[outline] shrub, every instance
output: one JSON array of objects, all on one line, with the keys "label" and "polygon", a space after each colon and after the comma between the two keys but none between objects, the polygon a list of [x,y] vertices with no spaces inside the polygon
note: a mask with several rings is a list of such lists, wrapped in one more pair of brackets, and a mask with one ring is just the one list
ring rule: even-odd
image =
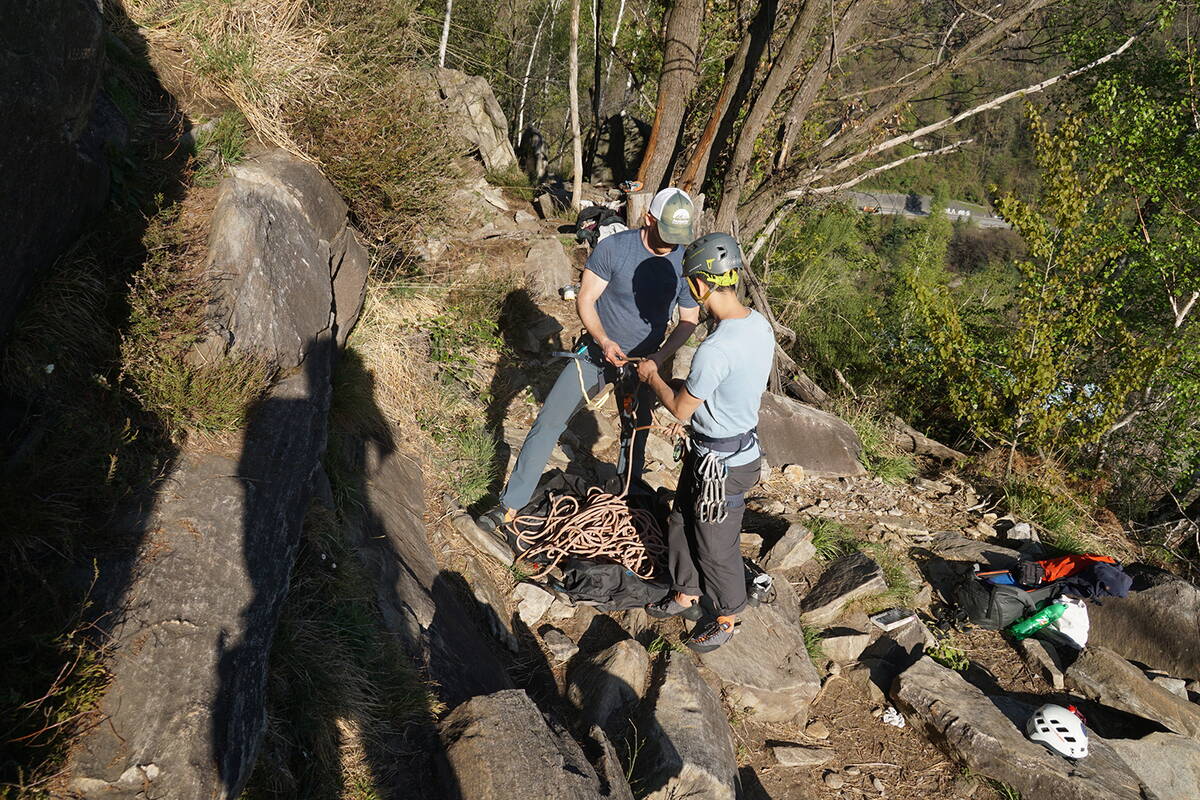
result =
[{"label": "shrub", "polygon": [[904,452],[891,443],[888,415],[879,398],[869,397],[849,398],[843,397],[835,400],[835,412],[854,429],[862,444],[860,458],[865,468],[873,475],[890,484],[899,484],[907,482],[916,474],[915,458],[910,454]]},{"label": "shrub", "polygon": [[185,358],[192,346],[203,338],[204,309],[208,301],[207,288],[197,271],[198,245],[183,228],[177,206],[166,209],[150,221],[144,238],[147,260],[131,284],[129,297],[130,319],[121,347],[123,378],[146,410],[156,415],[173,431],[195,430],[212,433],[240,428],[251,405],[264,394],[274,373],[267,361],[255,355],[238,355],[203,364],[189,363]]}]

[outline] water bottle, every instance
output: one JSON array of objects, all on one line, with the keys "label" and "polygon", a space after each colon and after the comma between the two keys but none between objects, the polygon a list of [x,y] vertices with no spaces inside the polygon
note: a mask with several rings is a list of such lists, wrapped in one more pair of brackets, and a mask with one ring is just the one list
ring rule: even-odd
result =
[{"label": "water bottle", "polygon": [[1067,603],[1055,602],[1009,625],[1008,631],[1017,639],[1027,638],[1056,620],[1062,616],[1067,607]]}]

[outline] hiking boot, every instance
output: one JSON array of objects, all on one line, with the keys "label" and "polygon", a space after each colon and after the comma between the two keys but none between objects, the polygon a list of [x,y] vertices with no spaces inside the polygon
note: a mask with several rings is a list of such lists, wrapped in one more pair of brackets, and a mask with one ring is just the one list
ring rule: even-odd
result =
[{"label": "hiking boot", "polygon": [[657,602],[645,605],[646,614],[657,619],[665,619],[676,616],[680,616],[691,621],[698,621],[702,615],[702,611],[698,602],[694,602],[689,606],[685,606],[676,601],[674,591]]},{"label": "hiking boot", "polygon": [[684,641],[687,647],[696,652],[701,653],[711,652],[732,639],[735,633],[736,623],[728,621],[720,621],[716,619],[711,619],[697,625]]}]

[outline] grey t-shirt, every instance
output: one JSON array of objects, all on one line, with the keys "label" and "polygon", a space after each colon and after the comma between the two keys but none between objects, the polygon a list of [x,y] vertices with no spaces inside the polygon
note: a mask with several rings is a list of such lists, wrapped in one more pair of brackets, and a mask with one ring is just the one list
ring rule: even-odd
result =
[{"label": "grey t-shirt", "polygon": [[663,341],[676,304],[689,309],[697,305],[682,277],[682,259],[684,248],[680,245],[664,256],[653,255],[642,243],[640,230],[628,230],[611,235],[599,241],[585,267],[609,283],[597,301],[597,313],[607,335],[618,343],[628,357],[645,356],[656,352]]},{"label": "grey t-shirt", "polygon": [[[720,438],[742,434],[757,426],[761,398],[766,388],[774,354],[774,336],[769,322],[757,311],[752,310],[746,318],[721,320],[715,331],[704,340],[695,353],[685,387],[691,395],[703,401],[690,420],[693,429],[709,437]],[[746,451],[734,454],[725,461],[729,467],[748,463],[759,457],[760,449],[756,445]]]}]

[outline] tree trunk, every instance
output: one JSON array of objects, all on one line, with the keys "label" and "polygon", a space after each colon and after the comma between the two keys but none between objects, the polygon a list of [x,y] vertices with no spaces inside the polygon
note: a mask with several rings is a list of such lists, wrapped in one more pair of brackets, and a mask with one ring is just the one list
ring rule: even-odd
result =
[{"label": "tree trunk", "polygon": [[522,81],[520,99],[518,107],[517,125],[514,130],[515,143],[519,144],[521,136],[524,130],[524,124],[525,106],[529,81],[539,42],[547,17],[555,7],[557,3],[551,2],[547,5],[537,26]]},{"label": "tree trunk", "polygon": [[788,33],[786,38],[738,133],[733,154],[723,182],[722,196],[716,218],[717,230],[731,230],[734,224],[739,199],[752,162],[756,143],[778,99],[799,63],[814,29],[827,7],[818,0],[807,0]]},{"label": "tree trunk", "polygon": [[826,82],[832,74],[839,60],[837,49],[850,39],[867,17],[869,8],[866,3],[854,2],[846,11],[835,30],[831,32],[828,45],[829,57],[817,59],[807,73],[794,97],[784,120],[780,145],[775,168],[781,168],[787,163],[798,132]]},{"label": "tree trunk", "polygon": [[748,92],[758,65],[774,25],[776,10],[776,0],[764,0],[760,6],[755,18],[744,33],[738,49],[728,67],[722,89],[703,132],[680,179],[680,187],[692,194],[698,191],[703,185],[712,156],[717,140],[724,141],[719,135],[735,97],[744,98]]},{"label": "tree trunk", "polygon": [[578,42],[580,11],[580,0],[572,0],[571,13],[571,27],[569,57],[569,89],[570,117],[573,145],[573,164],[572,205],[574,209],[579,210],[582,191],[583,163],[578,97]]},{"label": "tree trunk", "polygon": [[444,67],[451,21],[453,0],[447,0],[442,32],[439,48],[439,57],[438,64],[439,68]]},{"label": "tree trunk", "polygon": [[704,0],[675,0],[669,11],[665,27],[663,65],[659,82],[655,118],[643,160],[639,170],[638,179],[647,190],[655,191],[665,183],[684,118],[688,99],[695,84],[701,24],[705,6]]}]

